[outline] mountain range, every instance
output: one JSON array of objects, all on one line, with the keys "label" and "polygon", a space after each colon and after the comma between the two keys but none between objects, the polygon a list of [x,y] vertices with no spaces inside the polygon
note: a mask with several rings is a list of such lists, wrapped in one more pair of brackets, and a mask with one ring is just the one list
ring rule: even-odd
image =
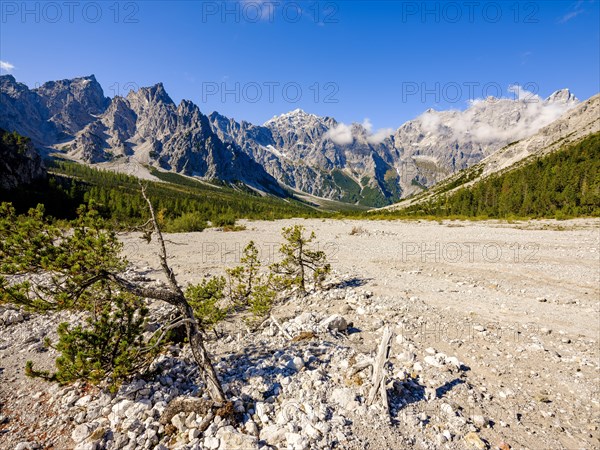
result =
[{"label": "mountain range", "polygon": [[427,191],[384,208],[388,210],[398,210],[420,204],[436,201],[442,196],[447,196],[463,188],[472,186],[493,175],[497,176],[520,168],[544,157],[551,153],[574,144],[586,137],[600,132],[600,93],[564,112],[560,118],[541,128],[533,135],[505,146],[476,163],[448,177]]},{"label": "mountain range", "polygon": [[175,104],[161,83],[129,92],[125,97],[106,98],[102,88],[93,75],[74,79],[48,82],[33,90],[9,75],[0,76],[0,128],[30,137],[37,148],[62,152],[68,157],[90,164],[134,161],[139,164],[209,180],[243,184],[259,192],[285,197],[291,192],[367,206],[385,206],[430,187],[452,174],[481,161],[513,142],[529,138],[581,103],[568,89],[558,90],[546,99],[528,95],[515,100],[490,98],[474,101],[464,110],[435,111],[431,109],[393,130],[373,131],[370,122],[346,124],[329,117],[321,117],[298,109],[275,117],[260,125],[228,118],[216,112],[206,115],[191,101],[185,100]]}]

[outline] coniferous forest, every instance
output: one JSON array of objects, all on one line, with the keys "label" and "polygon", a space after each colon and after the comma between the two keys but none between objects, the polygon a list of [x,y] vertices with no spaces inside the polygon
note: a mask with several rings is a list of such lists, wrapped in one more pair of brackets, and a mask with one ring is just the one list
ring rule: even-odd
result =
[{"label": "coniferous forest", "polygon": [[[142,181],[167,231],[200,231],[207,226],[209,221],[216,226],[234,226],[235,220],[240,218],[270,220],[294,217],[312,217],[324,214],[311,207],[292,198],[284,199],[259,195],[244,187],[220,186],[198,181],[174,173],[163,173],[153,170],[154,175],[166,182]],[[0,201],[12,202],[19,212],[23,213],[40,203],[44,205],[47,214],[58,219],[71,219],[75,217],[77,209],[82,203],[93,202],[97,210],[117,228],[125,228],[140,224],[147,216],[147,206],[141,194],[140,180],[134,176],[101,170],[65,160],[47,161],[49,176],[44,180],[40,180],[16,190],[0,191]]]},{"label": "coniferous forest", "polygon": [[[150,168],[151,173],[162,182],[143,180],[167,231],[200,231],[208,226],[208,221],[214,226],[233,226],[237,218],[272,220],[293,217],[422,218],[439,218],[448,217],[474,219],[499,218],[565,218],[585,216],[600,217],[600,133],[596,133],[574,144],[542,157],[532,157],[523,161],[518,167],[494,174],[474,184],[450,192],[444,191],[425,203],[414,204],[402,210],[369,212],[351,211],[338,211],[335,215],[290,197],[286,199],[259,195],[245,186],[202,182],[177,174]],[[146,216],[146,206],[140,190],[140,181],[135,176],[102,170],[65,160],[47,160],[48,177],[16,190],[0,191],[0,200],[12,202],[20,213],[42,202],[47,214],[59,219],[71,219],[75,217],[78,206],[91,201],[104,217],[110,219],[117,228],[126,228],[140,223]],[[10,135],[11,145],[21,145],[24,149],[28,141],[25,137],[18,142]]]},{"label": "coniferous forest", "polygon": [[499,218],[567,218],[585,216],[600,217],[600,132],[587,137],[579,142],[542,157],[530,158],[516,168],[492,175],[472,185],[444,194],[438,195],[432,200],[426,203],[416,204],[402,210],[377,214],[377,218],[398,216],[409,217],[426,217]]}]

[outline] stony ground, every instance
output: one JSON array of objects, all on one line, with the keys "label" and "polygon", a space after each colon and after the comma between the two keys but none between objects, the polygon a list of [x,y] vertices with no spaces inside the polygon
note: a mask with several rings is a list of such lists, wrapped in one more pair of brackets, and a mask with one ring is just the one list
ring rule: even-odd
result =
[{"label": "stony ground", "polygon": [[[182,283],[194,282],[236,263],[245,244],[252,238],[263,251],[263,261],[275,260],[280,228],[298,222],[315,231],[335,270],[326,290],[281,305],[275,315],[290,339],[271,323],[250,334],[236,320],[222,325],[219,339],[210,334],[208,346],[229,396],[234,400],[234,415],[218,416],[202,434],[198,430],[204,414],[184,412],[165,419],[166,412],[184,398],[198,399],[204,394],[187,348],[172,347],[154,362],[155,376],[130,381],[114,397],[96,388],[80,385],[60,387],[24,377],[25,360],[33,359],[37,366],[51,368],[56,354],[42,346],[43,337],[53,336],[58,321],[76,322],[80,318],[69,314],[39,316],[10,308],[0,309],[0,449],[54,448],[203,449],[264,448],[291,449],[465,449],[469,448],[592,449],[600,447],[600,220],[507,223],[491,222],[389,222],[300,220],[281,222],[247,222],[247,230],[228,234],[217,230],[168,236],[171,262]],[[355,374],[352,368],[373,357],[385,328],[389,326],[394,333],[391,357],[386,369],[389,416],[379,402],[366,406],[371,377],[370,367]],[[147,246],[134,235],[124,235],[125,248],[137,274],[160,279],[153,246]],[[168,312],[162,305],[151,305],[156,318]]]}]

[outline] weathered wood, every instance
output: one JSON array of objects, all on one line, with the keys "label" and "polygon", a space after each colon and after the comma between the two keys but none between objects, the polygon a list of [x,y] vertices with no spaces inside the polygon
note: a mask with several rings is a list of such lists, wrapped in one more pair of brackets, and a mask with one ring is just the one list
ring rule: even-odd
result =
[{"label": "weathered wood", "polygon": [[168,325],[164,325],[154,332],[148,340],[150,343],[154,337],[160,332],[162,332],[158,338],[152,346],[147,348],[143,350],[144,353],[148,353],[157,348],[165,337],[168,331],[178,327],[184,325],[189,322],[189,319],[178,319],[172,323]]},{"label": "weathered wood", "polygon": [[348,373],[347,376],[349,378],[351,377],[374,364],[374,360],[372,359],[368,359],[354,365],[350,368]]},{"label": "weathered wood", "polygon": [[140,182],[143,197],[147,202],[151,218],[151,222],[153,226],[159,246],[159,252],[158,254],[161,266],[167,278],[168,283],[171,289],[174,293],[179,294],[183,297],[183,292],[178,284],[174,273],[168,264],[167,257],[166,248],[162,233],[159,226],[152,203],[146,193],[145,186]]},{"label": "weathered wood", "polygon": [[382,403],[384,410],[387,414],[388,415],[390,414],[389,407],[389,405],[387,393],[387,386],[386,388],[387,383],[386,376],[383,376],[381,382],[380,387],[380,391]]},{"label": "weathered wood", "polygon": [[178,305],[181,299],[179,295],[167,289],[151,288],[140,286],[129,281],[113,273],[107,273],[103,276],[107,279],[111,280],[117,284],[123,289],[137,296],[166,302],[174,306]]},{"label": "weathered wood", "polygon": [[[393,333],[390,327],[386,326],[384,329],[383,335],[379,345],[377,354],[373,363],[373,372],[372,385],[367,400],[367,405],[372,405],[374,402],[378,392],[382,390],[382,382],[385,387],[385,365],[388,361],[391,348],[391,344]],[[388,408],[387,403],[387,393],[384,400],[386,409]]]},{"label": "weathered wood", "polygon": [[270,316],[270,319],[272,323],[276,325],[276,326],[286,338],[291,340],[293,338],[292,337],[273,316]]},{"label": "weathered wood", "polygon": [[145,187],[141,182],[142,194],[148,205],[154,230],[159,246],[159,258],[161,266],[167,278],[169,289],[156,292],[152,289],[140,288],[133,285],[138,295],[153,294],[147,297],[163,300],[175,306],[186,320],[186,328],[192,354],[199,368],[200,375],[212,400],[220,403],[225,402],[226,398],[221,385],[205,347],[199,327],[192,308],[187,301],[183,292],[179,286],[173,271],[168,264],[165,243],[151,202],[146,193]]}]

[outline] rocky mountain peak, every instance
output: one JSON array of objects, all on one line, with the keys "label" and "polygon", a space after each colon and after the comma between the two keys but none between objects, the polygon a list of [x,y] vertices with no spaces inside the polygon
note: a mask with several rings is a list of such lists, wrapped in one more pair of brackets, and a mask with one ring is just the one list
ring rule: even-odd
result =
[{"label": "rocky mountain peak", "polygon": [[17,82],[13,75],[7,74],[3,75],[0,75],[0,83],[17,83]]},{"label": "rocky mountain peak", "polygon": [[294,110],[280,115],[275,116],[263,124],[263,125],[268,127],[274,125],[283,124],[287,124],[300,125],[314,123],[319,122],[323,122],[323,118],[316,115],[312,114],[306,112],[298,108]]},{"label": "rocky mountain peak", "polygon": [[216,111],[212,111],[208,116],[208,120],[209,118],[210,122],[214,122],[219,124],[223,126],[225,126],[234,120],[229,118],[225,116],[224,116]]},{"label": "rocky mountain peak", "polygon": [[157,84],[147,89],[151,99],[158,102],[158,101],[169,104],[175,104],[171,98],[166,91],[164,87],[163,83],[157,83]]},{"label": "rocky mountain peak", "polygon": [[97,81],[94,75],[47,82],[40,87],[33,90],[44,99],[50,109],[58,109],[63,107],[65,102],[74,100],[80,103],[89,110],[90,113],[100,113],[104,111],[109,104],[110,100],[104,96],[103,90],[101,86]]},{"label": "rocky mountain peak", "polygon": [[313,115],[306,112],[300,108],[297,108],[291,111],[284,115],[297,116]]},{"label": "rocky mountain peak", "polygon": [[[131,91],[124,97],[105,98],[101,88],[93,75],[47,83],[33,91],[9,75],[0,77],[2,111],[0,115],[0,127],[31,137],[37,146],[69,145],[73,155],[89,162],[105,161],[117,155],[132,156],[169,170],[209,178],[246,180],[249,184],[273,187],[275,183],[272,177],[291,187],[313,195],[355,203],[367,200],[371,206],[383,205],[419,190],[421,186],[431,186],[453,172],[474,164],[508,144],[530,136],[579,103],[568,89],[559,90],[544,101],[537,96],[517,99],[493,98],[475,100],[464,110],[437,111],[431,108],[416,118],[402,125],[393,133],[383,129],[373,134],[370,123],[343,124],[330,117],[314,115],[298,108],[270,119],[261,126],[233,119],[214,112],[206,117],[192,101],[183,100],[176,106],[161,83]],[[369,193],[369,199],[361,198],[363,192]]]},{"label": "rocky mountain peak", "polygon": [[66,136],[75,134],[82,129],[98,115],[103,113],[110,104],[110,99],[104,96],[103,90],[93,74],[89,76],[47,82],[40,87],[31,91],[37,94],[51,117],[50,121],[55,125],[59,138],[62,139]]},{"label": "rocky mountain peak", "polygon": [[205,137],[212,133],[212,130],[210,126],[208,117],[202,114],[198,106],[189,100],[182,100],[177,109],[177,114],[180,127],[192,127],[197,129]]},{"label": "rocky mountain peak", "polygon": [[127,98],[136,102],[144,100],[144,103],[150,104],[161,103],[169,105],[176,105],[167,93],[162,82],[160,82],[150,87],[142,87],[137,90],[139,91],[130,91],[127,96]]},{"label": "rocky mountain peak", "polygon": [[296,109],[289,111],[278,116],[274,116],[274,118],[281,117],[279,118],[287,117],[308,116],[315,116],[312,114],[310,114],[306,112],[300,108],[296,108]]},{"label": "rocky mountain peak", "polygon": [[23,135],[31,138],[37,146],[45,146],[69,139],[91,122],[98,115],[103,113],[110,104],[110,99],[104,96],[102,88],[93,75],[71,79],[48,82],[36,89],[29,89],[25,84],[17,82],[13,76],[8,75],[0,77],[0,95],[2,106],[2,113],[0,117],[0,126],[10,131],[16,131]]},{"label": "rocky mountain peak", "polygon": [[[0,75],[0,92],[5,95],[12,97],[19,96],[25,94],[29,94],[29,88],[24,84],[19,82],[11,75]],[[2,106],[5,107],[4,103]]]},{"label": "rocky mountain peak", "polygon": [[573,105],[579,102],[579,101],[575,95],[571,93],[571,92],[568,88],[564,88],[556,91],[549,96],[546,100],[546,102],[551,103],[558,103],[562,104]]},{"label": "rocky mountain peak", "polygon": [[180,114],[199,114],[200,112],[198,106],[193,103],[193,102],[189,100],[183,99],[180,103],[178,107],[178,110]]}]

